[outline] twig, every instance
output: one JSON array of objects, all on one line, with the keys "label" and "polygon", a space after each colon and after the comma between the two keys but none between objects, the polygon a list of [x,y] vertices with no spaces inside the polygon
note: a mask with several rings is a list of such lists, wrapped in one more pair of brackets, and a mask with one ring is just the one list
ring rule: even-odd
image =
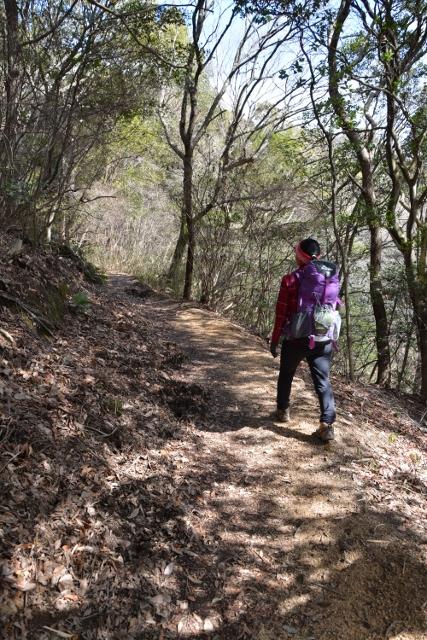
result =
[{"label": "twig", "polygon": [[7,463],[0,468],[0,476],[7,467],[8,465],[9,464],[21,454],[21,451],[18,451],[17,453],[10,457],[10,458]]},{"label": "twig", "polygon": [[101,430],[89,425],[86,425],[86,428],[99,434],[103,437],[107,438],[112,436],[116,432],[118,428],[117,426],[113,428],[113,430],[109,433],[104,432]]},{"label": "twig", "polygon": [[43,626],[42,628],[51,632],[61,638],[66,638],[66,639],[75,637],[73,635],[47,626]]},{"label": "twig", "polygon": [[270,566],[271,564],[270,562],[264,559],[258,551],[252,547],[252,551],[261,559],[264,564],[266,564]]}]

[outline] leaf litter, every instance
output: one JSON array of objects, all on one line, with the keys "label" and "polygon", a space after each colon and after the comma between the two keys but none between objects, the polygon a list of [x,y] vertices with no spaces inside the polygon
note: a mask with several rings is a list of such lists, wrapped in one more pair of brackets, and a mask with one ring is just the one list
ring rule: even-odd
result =
[{"label": "leaf litter", "polygon": [[[395,640],[422,639],[425,620],[421,594],[426,586],[420,554],[425,543],[425,446],[411,416],[393,399],[403,417],[393,420],[394,437],[390,439],[390,398],[380,392],[335,381],[342,410],[352,414],[341,448],[326,454],[299,440],[285,440],[270,420],[252,429],[254,415],[264,410],[259,396],[274,397],[273,387],[254,386],[258,412],[227,388],[228,355],[220,352],[228,339],[252,350],[244,365],[249,371],[263,350],[254,337],[210,313],[159,298],[155,293],[136,295],[139,283],[118,275],[105,287],[87,283],[74,264],[58,255],[29,253],[3,260],[5,286],[18,297],[45,287],[47,281],[66,290],[64,316],[52,337],[40,335],[37,328],[14,309],[0,307],[0,318],[8,337],[1,333],[0,389],[2,402],[0,467],[2,487],[0,519],[2,637],[41,640],[57,637],[91,640],[118,638],[297,638],[325,640],[386,638],[392,622]],[[72,303],[74,291],[85,288],[91,307],[79,312]],[[212,356],[205,353],[203,339],[217,350],[219,372],[212,368]],[[353,416],[362,408],[362,426],[355,428]],[[228,372],[238,381],[240,362]],[[205,319],[202,341],[196,326]],[[371,600],[363,600],[357,582]],[[247,379],[241,387],[250,391]]]}]

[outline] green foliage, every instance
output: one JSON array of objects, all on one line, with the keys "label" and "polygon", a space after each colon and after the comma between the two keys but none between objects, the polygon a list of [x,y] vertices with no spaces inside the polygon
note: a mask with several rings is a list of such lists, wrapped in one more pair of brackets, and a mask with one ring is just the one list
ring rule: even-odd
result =
[{"label": "green foliage", "polygon": [[409,457],[413,465],[419,465],[422,461],[422,457],[418,452],[414,451],[413,451],[409,453]]},{"label": "green foliage", "polygon": [[284,14],[296,21],[302,21],[306,20],[320,8],[323,4],[322,0],[311,0],[300,2],[290,2],[287,0],[235,0],[235,7],[244,15],[252,14],[257,22],[264,24],[270,20],[275,16]]},{"label": "green foliage", "polygon": [[128,118],[123,118],[118,124],[114,133],[114,139],[110,148],[112,162],[121,163],[121,170],[117,173],[113,184],[129,203],[131,215],[142,215],[144,206],[145,190],[154,183],[159,184],[166,181],[168,173],[175,160],[161,133],[159,121],[152,117],[144,118],[138,115]]},{"label": "green foliage", "polygon": [[[314,70],[316,112],[331,143],[331,153],[305,97],[299,105],[290,130],[246,133],[270,111],[280,120],[281,112],[268,97],[251,106],[231,134],[236,138],[226,159],[223,155],[225,133],[234,116],[226,108],[239,88],[237,80],[217,107],[207,133],[193,150],[193,205],[197,227],[195,291],[214,307],[267,334],[270,330],[278,282],[283,272],[293,267],[292,245],[304,234],[319,235],[330,259],[342,259],[338,246],[341,239],[348,259],[351,314],[356,374],[367,381],[376,365],[375,329],[369,296],[369,223],[411,232],[400,244],[401,254],[394,252],[385,234],[383,295],[390,320],[390,339],[397,363],[407,357],[406,374],[400,377],[398,364],[393,364],[392,382],[409,391],[417,362],[416,333],[412,331],[413,312],[402,255],[413,258],[413,288],[422,298],[426,284],[424,218],[407,226],[407,203],[411,201],[406,175],[417,177],[417,198],[426,189],[427,119],[425,44],[413,61],[409,58],[417,36],[416,19],[426,8],[413,0],[393,3],[362,21],[353,4],[337,49],[337,67],[329,78],[328,58],[329,36],[336,23],[337,5],[321,1],[302,2],[237,0],[234,11],[254,19],[265,29],[279,16],[295,29],[294,60],[281,73],[276,87],[303,87],[312,78],[306,57],[297,49],[299,34]],[[72,244],[74,236],[101,268],[131,271],[158,287],[164,286],[179,227],[182,204],[182,161],[171,149],[157,114],[161,111],[173,144],[183,149],[179,128],[181,91],[195,80],[186,64],[191,51],[191,9],[136,0],[110,4],[128,25],[89,3],[79,3],[53,33],[38,40],[53,25],[66,4],[28,2],[28,14],[20,13],[22,35],[38,41],[30,48],[23,47],[18,72],[20,100],[16,107],[16,139],[9,139],[1,157],[1,207],[28,236],[41,241],[48,227],[54,241]],[[396,118],[392,152],[401,191],[397,208],[390,200],[392,182],[384,148],[386,96],[396,93]],[[213,102],[217,89],[209,69],[198,77],[196,129]],[[369,206],[363,196],[360,152],[371,154],[376,207]],[[89,280],[102,281],[103,275],[78,255],[79,265]],[[72,298],[75,308],[85,310],[91,300],[81,291]],[[223,171],[221,184],[216,184],[223,160],[236,168]],[[3,88],[2,122],[10,111]],[[182,262],[175,271],[177,292],[183,272]],[[201,221],[196,217],[212,199],[208,214]],[[337,364],[346,372],[346,359],[339,354]],[[327,93],[334,82],[339,90],[335,96]],[[8,61],[5,48],[2,62],[6,73]],[[348,140],[348,128],[358,135]]]},{"label": "green foliage", "polygon": [[86,292],[82,291],[75,293],[72,298],[72,303],[78,308],[84,311],[88,308],[91,303],[91,302]]},{"label": "green foliage", "polygon": [[304,148],[304,142],[300,131],[295,129],[287,131],[274,133],[269,142],[268,151],[265,157],[265,162],[270,166],[274,166],[278,176],[283,172],[294,170],[297,165],[304,162],[303,158]]},{"label": "green foliage", "polygon": [[122,416],[123,412],[123,400],[119,397],[111,396],[107,396],[102,399],[101,404],[102,407],[105,412],[112,414],[116,417]]},{"label": "green foliage", "polygon": [[[7,104],[14,98],[11,93],[2,96],[1,120],[8,118],[7,144],[0,147],[0,205],[9,222],[23,227],[25,233],[36,242],[62,239],[64,224],[70,231],[81,212],[85,192],[105,171],[106,150],[118,119],[131,119],[137,114],[149,114],[157,100],[158,88],[164,74],[169,72],[168,58],[178,62],[186,37],[181,13],[177,7],[159,7],[157,3],[138,0],[116,4],[112,10],[122,14],[125,24],[100,8],[88,3],[74,3],[71,11],[66,4],[46,0],[41,3],[32,1],[27,3],[25,12],[19,12],[17,29],[26,41],[33,41],[31,47],[23,47],[18,58],[10,63],[15,65],[14,76],[20,98],[16,104]],[[6,49],[3,54],[5,61],[8,57]],[[7,28],[14,26],[8,21]],[[11,32],[8,43],[13,40]]]}]

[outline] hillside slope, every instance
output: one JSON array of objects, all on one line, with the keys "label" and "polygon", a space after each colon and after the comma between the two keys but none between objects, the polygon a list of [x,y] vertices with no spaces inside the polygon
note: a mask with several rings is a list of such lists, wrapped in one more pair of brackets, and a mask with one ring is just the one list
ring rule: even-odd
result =
[{"label": "hillside slope", "polygon": [[[309,435],[316,425],[317,407],[303,367],[295,383],[292,423],[281,427],[272,420],[277,366],[260,340],[212,312],[158,296],[125,276],[115,275],[104,286],[73,284],[86,296],[84,304],[64,302],[63,319],[49,336],[39,336],[23,310],[1,308],[1,392],[2,396],[0,546],[2,557],[2,587],[0,604],[3,638],[153,639],[192,638],[209,639],[421,640],[427,638],[426,505],[426,437],[413,417],[423,410],[415,404],[407,410],[391,393],[335,380],[339,412],[338,441],[328,448],[314,444]],[[8,290],[19,280],[9,262]],[[70,265],[62,277],[76,282]]]}]

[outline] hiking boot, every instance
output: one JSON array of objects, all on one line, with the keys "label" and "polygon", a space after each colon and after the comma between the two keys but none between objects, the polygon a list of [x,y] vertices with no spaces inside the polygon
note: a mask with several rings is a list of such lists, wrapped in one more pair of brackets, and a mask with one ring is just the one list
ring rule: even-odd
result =
[{"label": "hiking boot", "polygon": [[290,409],[288,408],[286,409],[277,409],[276,416],[276,421],[282,423],[286,423],[290,421]]},{"label": "hiking boot", "polygon": [[325,423],[320,423],[319,428],[315,431],[313,435],[321,441],[326,443],[331,441],[335,439],[334,433],[334,429],[332,425]]}]

